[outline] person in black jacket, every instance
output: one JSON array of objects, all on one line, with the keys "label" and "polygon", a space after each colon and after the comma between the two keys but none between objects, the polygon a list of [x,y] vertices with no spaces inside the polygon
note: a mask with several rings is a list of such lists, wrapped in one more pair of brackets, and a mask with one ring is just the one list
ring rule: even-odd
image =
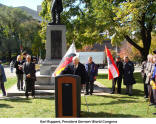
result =
[{"label": "person in black jacket", "polygon": [[32,93],[32,97],[35,98],[35,85],[36,77],[35,72],[36,74],[35,65],[35,64],[31,62],[31,57],[32,56],[28,55],[27,54],[26,61],[24,64],[24,70],[25,78],[26,88],[25,95],[27,99],[29,95],[29,94],[27,93],[31,91]]},{"label": "person in black jacket", "polygon": [[116,61],[116,65],[119,71],[119,77],[113,79],[112,82],[112,93],[110,94],[114,94],[115,92],[115,88],[117,82],[117,93],[121,94],[121,86],[123,74],[123,63],[121,62],[121,58],[118,56],[117,55]]},{"label": "person in black jacket", "polygon": [[81,86],[84,86],[86,82],[86,73],[85,66],[79,62],[79,58],[76,56],[74,57],[73,58],[73,62],[66,67],[64,71],[63,70],[61,74],[70,74],[77,75],[81,77]]},{"label": "person in black jacket", "polygon": [[17,89],[19,90],[23,90],[23,62],[20,55],[19,56],[18,54],[17,59],[14,66],[16,68],[17,82]]},{"label": "person in black jacket", "polygon": [[137,83],[136,82],[133,75],[134,69],[134,65],[130,60],[129,62],[129,58],[127,56],[125,57],[124,58],[124,66],[123,64],[124,76],[123,74],[124,78],[123,76],[124,81],[124,85],[126,85],[126,94],[129,94],[129,96],[132,96],[132,88],[133,84]]}]

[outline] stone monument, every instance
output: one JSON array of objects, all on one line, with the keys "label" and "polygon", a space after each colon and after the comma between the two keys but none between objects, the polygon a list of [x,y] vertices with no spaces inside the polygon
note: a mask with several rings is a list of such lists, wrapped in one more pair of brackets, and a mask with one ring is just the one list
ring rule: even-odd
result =
[{"label": "stone monument", "polygon": [[66,52],[66,34],[65,36],[66,30],[66,26],[62,24],[61,23],[60,19],[60,15],[63,10],[62,4],[62,0],[53,0],[51,9],[52,15],[52,20],[54,20],[50,23],[48,23],[46,35],[46,57],[44,61],[42,63],[40,68],[40,72],[37,72],[36,74],[37,80],[35,84],[36,85],[35,88],[38,89],[54,89],[54,77],[52,77],[52,73],[53,73],[60,62],[62,58]]}]

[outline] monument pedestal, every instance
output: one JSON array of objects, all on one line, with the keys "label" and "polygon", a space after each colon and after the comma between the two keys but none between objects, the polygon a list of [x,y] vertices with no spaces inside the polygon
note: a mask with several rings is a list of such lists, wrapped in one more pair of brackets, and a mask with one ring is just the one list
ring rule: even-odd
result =
[{"label": "monument pedestal", "polygon": [[66,34],[65,36],[66,30],[66,26],[64,25],[49,25],[47,26],[46,41],[46,57],[42,64],[41,63],[40,72],[37,72],[36,75],[37,81],[35,83],[36,87],[34,88],[39,89],[54,89],[54,77],[52,77],[52,74],[55,70],[59,64],[66,51]]}]

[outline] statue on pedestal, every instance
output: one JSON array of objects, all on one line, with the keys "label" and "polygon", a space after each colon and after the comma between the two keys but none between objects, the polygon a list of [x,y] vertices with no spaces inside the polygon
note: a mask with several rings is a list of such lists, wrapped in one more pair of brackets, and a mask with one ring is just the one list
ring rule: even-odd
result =
[{"label": "statue on pedestal", "polygon": [[50,25],[61,24],[60,19],[61,21],[60,15],[63,10],[62,1],[63,0],[53,0],[51,7],[51,11],[52,19],[53,21],[51,23],[47,23]]}]

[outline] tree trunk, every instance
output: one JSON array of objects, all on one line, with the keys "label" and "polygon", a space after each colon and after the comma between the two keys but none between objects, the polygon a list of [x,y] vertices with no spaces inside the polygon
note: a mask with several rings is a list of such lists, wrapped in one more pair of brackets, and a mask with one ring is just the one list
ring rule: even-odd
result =
[{"label": "tree trunk", "polygon": [[[142,61],[143,61],[147,60],[147,56],[149,53],[150,48],[151,44],[151,35],[152,29],[153,27],[152,22],[153,21],[149,22],[148,26],[146,23],[145,25],[145,18],[146,14],[144,13],[143,12],[141,20],[138,20],[138,21],[140,25],[140,34],[143,45],[143,48],[142,48],[137,44],[127,35],[125,35],[126,40],[133,46],[140,51],[142,57]],[[152,19],[153,20],[155,16],[153,16]]]},{"label": "tree trunk", "polygon": [[149,55],[149,50],[147,49],[143,49],[145,50],[140,51],[142,57],[142,61],[146,61],[147,59],[148,53]]},{"label": "tree trunk", "polygon": [[142,42],[144,42],[144,46],[146,46],[142,48],[137,44],[127,35],[125,35],[125,37],[127,41],[128,42],[137,49],[138,49],[141,54],[142,58],[142,62],[143,61],[147,60],[147,56],[149,53],[150,46],[151,44],[151,33],[148,33],[148,35],[144,34],[147,36],[147,39],[142,39]]}]

